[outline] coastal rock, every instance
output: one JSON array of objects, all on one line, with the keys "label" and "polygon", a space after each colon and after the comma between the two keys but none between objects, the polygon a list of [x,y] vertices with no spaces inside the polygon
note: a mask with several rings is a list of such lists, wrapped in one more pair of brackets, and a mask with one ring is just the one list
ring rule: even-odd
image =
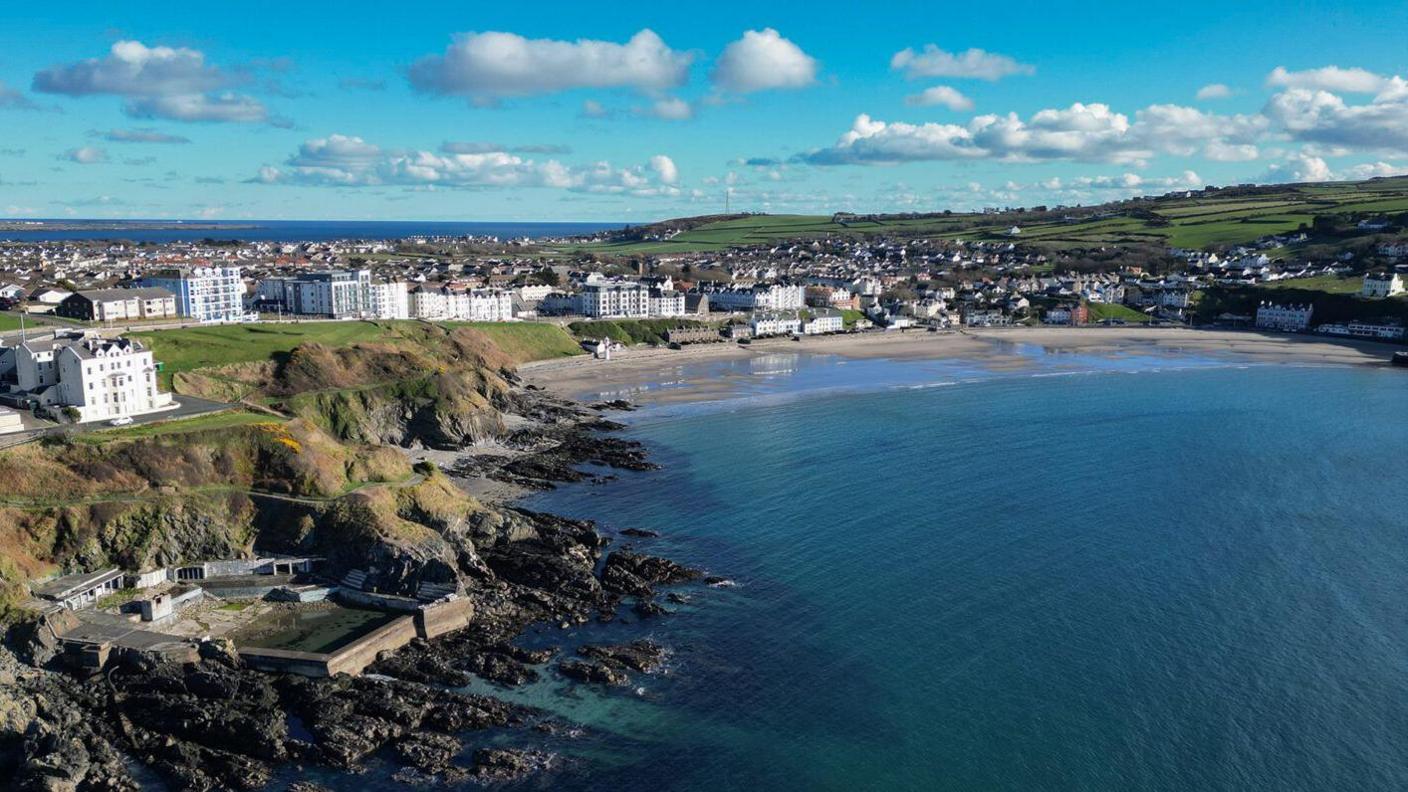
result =
[{"label": "coastal rock", "polygon": [[656,538],[661,535],[657,532],[648,530],[633,528],[627,528],[620,531],[621,535],[636,538]]},{"label": "coastal rock", "polygon": [[636,410],[636,406],[627,400],[621,399],[615,399],[596,402],[588,405],[590,409],[601,410],[630,411]]},{"label": "coastal rock", "polygon": [[559,672],[567,678],[584,682],[623,686],[629,683],[629,676],[621,666],[602,662],[591,662],[580,660],[570,659],[561,661],[557,667]]},{"label": "coastal rock", "polygon": [[660,666],[669,653],[665,648],[648,639],[644,639],[625,644],[607,645],[585,645],[579,648],[578,653],[584,657],[617,667],[624,667],[640,672],[649,672]]},{"label": "coastal rock", "polygon": [[514,749],[486,748],[475,750],[473,775],[480,780],[500,782],[516,780],[549,766],[552,755],[537,751]]},{"label": "coastal rock", "polygon": [[401,762],[427,773],[437,773],[445,769],[463,747],[459,740],[448,735],[431,732],[415,732],[399,740],[394,747],[395,754]]},{"label": "coastal rock", "polygon": [[647,598],[653,595],[652,586],[676,584],[698,579],[702,573],[666,559],[622,550],[610,553],[607,557],[601,573],[601,582],[604,589],[621,594]]},{"label": "coastal rock", "polygon": [[632,609],[635,614],[643,619],[655,618],[672,613],[654,600],[640,599],[634,605]]}]

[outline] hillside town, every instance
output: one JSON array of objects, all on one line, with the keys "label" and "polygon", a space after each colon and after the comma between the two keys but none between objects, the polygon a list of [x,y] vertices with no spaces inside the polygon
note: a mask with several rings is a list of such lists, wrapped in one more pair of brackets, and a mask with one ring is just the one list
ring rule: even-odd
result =
[{"label": "hillside town", "polygon": [[419,320],[437,322],[505,322],[539,320],[573,323],[599,353],[609,348],[609,328],[592,334],[592,320],[658,320],[675,328],[660,337],[671,344],[866,331],[939,330],[1027,325],[1213,324],[1398,342],[1405,340],[1403,299],[1408,290],[1408,242],[1392,241],[1318,257],[1290,255],[1307,237],[1297,232],[1214,249],[1056,251],[1013,241],[909,238],[879,234],[733,246],[717,251],[608,256],[562,242],[451,237],[292,243],[223,241],[148,243],[69,241],[0,243],[0,306],[19,326],[0,347],[0,406],[0,432],[19,430],[23,422],[14,410],[70,422],[121,421],[175,406],[156,384],[160,365],[139,341],[119,337],[122,331],[191,324],[319,320]]}]

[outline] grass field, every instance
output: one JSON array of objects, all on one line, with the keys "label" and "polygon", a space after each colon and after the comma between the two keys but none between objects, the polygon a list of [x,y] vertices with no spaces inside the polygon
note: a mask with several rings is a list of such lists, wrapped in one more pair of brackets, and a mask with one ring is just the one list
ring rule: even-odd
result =
[{"label": "grass field", "polygon": [[[132,334],[147,343],[163,366],[163,378],[167,383],[177,373],[236,363],[269,360],[304,343],[316,342],[331,346],[341,346],[358,342],[383,342],[395,340],[399,335],[399,328],[416,325],[408,321],[371,322],[363,321],[329,321],[325,322],[240,324],[137,332]],[[578,354],[579,347],[564,330],[551,323],[446,323],[452,326],[469,326],[486,334],[517,360],[523,361]]]},{"label": "grass field", "polygon": [[1077,220],[1071,218],[1090,211],[982,215],[958,213],[911,217],[893,216],[839,223],[824,215],[759,215],[709,222],[663,241],[596,243],[563,250],[609,254],[658,254],[719,251],[734,246],[834,236],[855,237],[878,234],[967,240],[1012,241],[1005,233],[1015,224],[1022,232],[1015,238],[1024,244],[1063,248],[1145,243],[1161,246],[1200,248],[1210,245],[1247,243],[1268,235],[1292,232],[1311,224],[1318,215],[1357,213],[1397,213],[1408,211],[1408,177],[1314,185],[1292,185],[1264,194],[1171,198],[1143,204],[1164,221],[1155,222],[1127,215],[1128,208],[1116,203],[1104,206],[1103,216]]},{"label": "grass field", "polygon": [[1146,323],[1150,322],[1150,317],[1139,311],[1124,305],[1101,303],[1088,303],[1088,321],[1093,323],[1108,320],[1122,321],[1130,324],[1141,323]]},{"label": "grass field", "polygon": [[1304,289],[1336,294],[1358,294],[1362,287],[1363,277],[1358,275],[1343,277],[1335,275],[1324,275],[1316,277],[1306,278],[1288,279],[1259,284],[1261,288],[1274,289]]},{"label": "grass field", "polygon": [[280,422],[284,420],[269,415],[241,410],[234,410],[185,418],[178,418],[167,421],[87,432],[75,435],[80,442],[103,443],[115,440],[129,440],[215,429],[222,429],[259,423]]}]

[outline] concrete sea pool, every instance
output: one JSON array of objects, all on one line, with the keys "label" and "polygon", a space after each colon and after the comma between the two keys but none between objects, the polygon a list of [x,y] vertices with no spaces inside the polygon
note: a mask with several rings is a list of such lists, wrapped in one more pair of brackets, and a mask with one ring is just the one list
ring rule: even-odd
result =
[{"label": "concrete sea pool", "polygon": [[232,636],[238,646],[320,654],[331,653],[405,615],[322,602],[322,603],[283,606],[270,610]]}]

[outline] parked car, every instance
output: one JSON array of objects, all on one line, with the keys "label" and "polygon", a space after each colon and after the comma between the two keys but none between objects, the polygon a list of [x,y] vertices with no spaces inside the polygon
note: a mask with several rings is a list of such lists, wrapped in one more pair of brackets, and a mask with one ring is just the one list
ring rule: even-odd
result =
[{"label": "parked car", "polygon": [[113,419],[108,422],[110,426],[115,426],[113,427],[129,425],[133,423],[133,419],[129,416],[122,416]]}]

